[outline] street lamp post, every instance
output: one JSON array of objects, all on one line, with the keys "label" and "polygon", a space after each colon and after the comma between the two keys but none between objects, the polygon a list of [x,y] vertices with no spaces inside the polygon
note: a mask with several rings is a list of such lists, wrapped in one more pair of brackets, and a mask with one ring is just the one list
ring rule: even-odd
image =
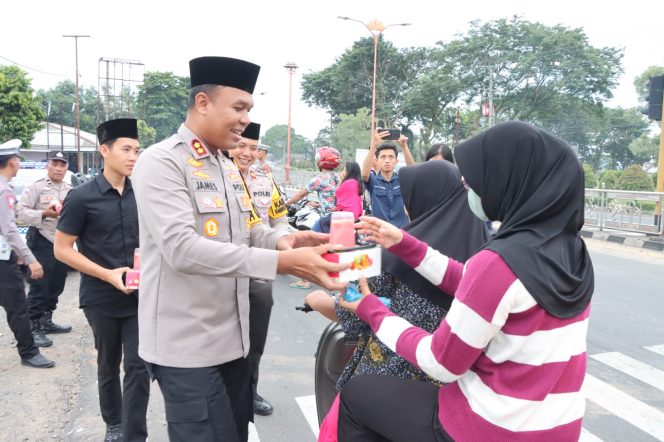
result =
[{"label": "street lamp post", "polygon": [[338,16],[339,19],[353,21],[360,23],[369,31],[373,38],[374,42],[373,78],[372,83],[372,95],[371,118],[371,132],[373,135],[375,128],[375,112],[376,90],[376,79],[377,57],[378,44],[380,35],[389,27],[394,26],[410,26],[412,23],[398,23],[385,25],[376,19],[374,19],[366,23],[359,20],[343,16]]},{"label": "street lamp post", "polygon": [[[82,171],[82,162],[80,148],[80,115],[79,92],[79,85],[78,62],[78,38],[82,38],[91,37],[88,35],[63,35],[62,37],[70,38],[74,38],[75,42],[75,53],[76,75],[76,92],[75,96],[76,106],[76,135],[77,157],[77,162],[78,172],[81,173]],[[61,147],[64,149],[64,146]]]},{"label": "street lamp post", "polygon": [[291,137],[291,115],[292,93],[292,81],[293,75],[295,71],[298,67],[294,62],[288,62],[283,66],[287,69],[289,76],[289,93],[288,116],[288,121],[287,144],[286,160],[285,169],[285,180],[286,184],[290,183],[289,179],[290,177],[290,159]]}]

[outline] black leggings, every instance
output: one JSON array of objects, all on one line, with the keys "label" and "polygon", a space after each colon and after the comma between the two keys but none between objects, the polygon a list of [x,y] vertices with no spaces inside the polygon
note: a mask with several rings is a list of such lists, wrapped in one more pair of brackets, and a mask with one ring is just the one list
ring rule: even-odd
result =
[{"label": "black leggings", "polygon": [[381,442],[385,441],[402,442],[446,442],[453,441],[442,428],[438,419],[438,386],[428,383],[403,379],[384,375],[363,375],[352,378],[343,389],[340,396],[338,435],[339,442]]}]

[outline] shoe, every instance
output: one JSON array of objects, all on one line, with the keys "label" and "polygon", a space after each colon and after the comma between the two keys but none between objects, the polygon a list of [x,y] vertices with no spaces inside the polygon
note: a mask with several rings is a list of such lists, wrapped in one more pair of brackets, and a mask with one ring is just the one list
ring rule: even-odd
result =
[{"label": "shoe", "polygon": [[49,338],[45,336],[44,332],[41,327],[40,319],[34,319],[30,320],[30,324],[34,342],[37,347],[50,347],[53,343]]},{"label": "shoe", "polygon": [[107,425],[106,430],[105,439],[104,437],[104,442],[123,442],[123,437],[122,428],[121,424],[114,424],[110,425]]},{"label": "shoe", "polygon": [[22,360],[23,365],[35,368],[50,368],[54,366],[55,362],[47,358],[41,354],[38,354],[32,357],[23,359]]},{"label": "shoe", "polygon": [[260,395],[256,394],[253,401],[254,409],[254,413],[263,416],[267,416],[273,413],[273,409],[272,405],[263,398]]},{"label": "shoe", "polygon": [[71,326],[65,326],[54,323],[52,320],[53,311],[46,311],[39,320],[40,322],[42,331],[46,334],[57,333],[67,333],[71,332],[72,328]]}]

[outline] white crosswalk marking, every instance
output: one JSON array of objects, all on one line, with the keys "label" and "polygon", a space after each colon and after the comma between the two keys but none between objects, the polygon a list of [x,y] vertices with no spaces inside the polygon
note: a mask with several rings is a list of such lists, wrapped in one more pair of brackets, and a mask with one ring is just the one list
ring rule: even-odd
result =
[{"label": "white crosswalk marking", "polygon": [[664,414],[656,409],[635,399],[631,396],[612,386],[596,378],[591,375],[587,374],[585,380],[583,388],[587,398],[598,405],[620,418],[630,423],[659,440],[664,441]]},{"label": "white crosswalk marking", "polygon": [[579,440],[579,442],[602,442],[602,439],[601,439],[594,435],[584,428],[583,427]]},{"label": "white crosswalk marking", "polygon": [[664,355],[664,345],[656,345],[652,346],[648,346],[644,347],[646,349],[659,354],[662,355]]},{"label": "white crosswalk marking", "polygon": [[[664,412],[657,408],[642,402],[621,390],[587,373],[583,388],[585,394],[588,400],[596,404],[617,417],[625,421],[655,439],[664,442]],[[607,352],[588,356],[593,359],[657,389],[664,392],[664,371],[658,369],[618,352]],[[315,399],[315,395],[308,395],[294,398],[314,434],[318,438],[319,430]],[[583,427],[580,437],[579,442],[604,442],[602,439]],[[655,345],[643,348],[664,356],[664,345]],[[250,437],[250,441],[259,441],[257,433],[254,440]],[[607,436],[611,441],[613,436]]]},{"label": "white crosswalk marking", "polygon": [[307,396],[303,396],[294,398],[298,404],[310,427],[314,434],[318,439],[319,429],[317,411],[315,397],[315,395],[311,395]]},{"label": "white crosswalk marking", "polygon": [[260,442],[260,438],[259,438],[257,430],[254,424],[250,422],[249,425],[249,429],[248,442]]},{"label": "white crosswalk marking", "polygon": [[627,356],[617,352],[609,352],[600,354],[592,355],[591,358],[595,359],[640,381],[648,384],[664,392],[664,372]]}]

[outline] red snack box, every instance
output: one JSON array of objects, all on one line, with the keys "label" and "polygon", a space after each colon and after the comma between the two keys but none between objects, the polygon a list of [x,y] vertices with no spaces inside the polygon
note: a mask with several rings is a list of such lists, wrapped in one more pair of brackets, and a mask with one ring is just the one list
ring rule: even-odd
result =
[{"label": "red snack box", "polygon": [[126,272],[126,285],[125,283],[126,288],[131,290],[135,290],[139,289],[140,272],[135,270],[131,270]]},{"label": "red snack box", "polygon": [[356,281],[361,276],[368,277],[380,275],[381,269],[381,247],[374,245],[367,246],[358,246],[345,249],[336,250],[323,255],[323,258],[330,262],[341,263],[349,263],[350,267],[344,271],[338,272],[328,272],[329,276],[340,282]]}]

